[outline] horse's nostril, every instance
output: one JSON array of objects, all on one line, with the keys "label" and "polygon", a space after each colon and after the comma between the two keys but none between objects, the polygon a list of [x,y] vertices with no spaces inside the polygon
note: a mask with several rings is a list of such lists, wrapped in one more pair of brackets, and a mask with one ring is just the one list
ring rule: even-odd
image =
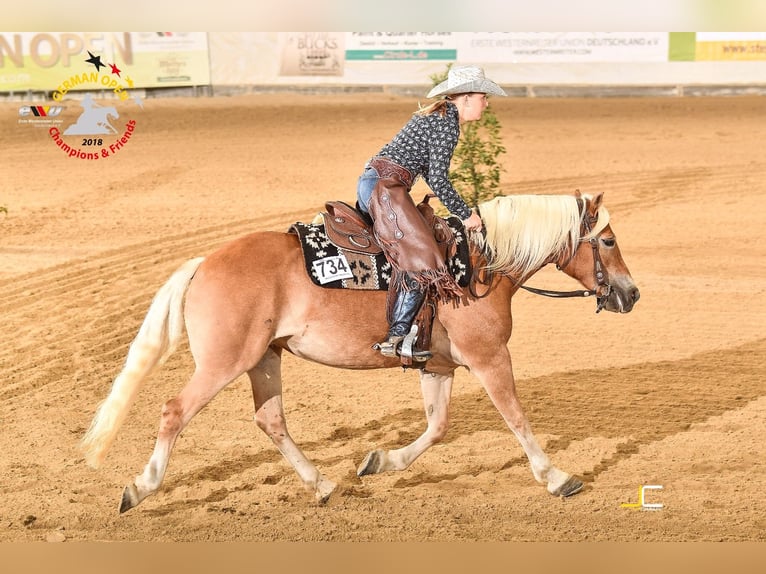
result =
[{"label": "horse's nostril", "polygon": [[640,297],[640,292],[638,288],[634,287],[631,291],[631,296],[634,303],[638,301]]}]

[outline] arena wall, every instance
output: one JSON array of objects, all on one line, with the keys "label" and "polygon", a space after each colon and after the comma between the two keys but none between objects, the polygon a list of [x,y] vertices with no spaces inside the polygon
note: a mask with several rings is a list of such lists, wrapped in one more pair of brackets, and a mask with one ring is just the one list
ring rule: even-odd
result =
[{"label": "arena wall", "polygon": [[123,33],[28,33],[0,33],[0,93],[53,92],[64,80],[85,70],[87,56],[94,55],[130,74],[132,89],[143,89],[166,94],[227,94],[269,91],[386,91],[419,94],[432,83],[431,76],[444,73],[449,63],[480,63],[490,77],[508,89],[511,96],[624,95],[680,95],[766,93],[766,33],[580,32],[371,32]]}]

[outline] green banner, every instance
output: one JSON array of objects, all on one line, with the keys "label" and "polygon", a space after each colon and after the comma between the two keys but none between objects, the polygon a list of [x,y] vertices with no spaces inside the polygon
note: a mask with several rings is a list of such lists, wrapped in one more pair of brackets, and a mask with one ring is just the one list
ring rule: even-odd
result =
[{"label": "green banner", "polygon": [[426,49],[414,49],[410,50],[402,49],[372,49],[370,50],[347,50],[345,55],[347,60],[392,60],[409,61],[432,60],[457,60],[457,49],[438,49],[434,50]]}]

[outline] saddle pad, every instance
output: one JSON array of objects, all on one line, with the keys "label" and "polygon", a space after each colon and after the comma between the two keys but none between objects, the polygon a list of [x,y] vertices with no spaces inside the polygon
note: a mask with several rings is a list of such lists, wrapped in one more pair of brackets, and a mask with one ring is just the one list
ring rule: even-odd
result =
[{"label": "saddle pad", "polygon": [[[334,288],[368,290],[388,290],[392,269],[384,254],[372,255],[358,253],[338,248],[328,238],[323,224],[308,224],[297,222],[290,227],[289,232],[296,234],[299,238],[303,253],[305,266],[308,274],[316,285],[328,288]],[[470,277],[469,247],[462,224],[457,217],[448,217],[446,221],[454,233],[457,250],[456,255],[447,262],[447,267],[461,287],[467,287]]]}]

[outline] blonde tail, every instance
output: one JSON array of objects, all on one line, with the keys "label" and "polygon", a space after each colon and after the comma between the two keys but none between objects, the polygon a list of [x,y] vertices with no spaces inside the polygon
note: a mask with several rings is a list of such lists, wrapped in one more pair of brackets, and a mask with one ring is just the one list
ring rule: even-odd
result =
[{"label": "blonde tail", "polygon": [[184,333],[183,304],[185,293],[191,280],[204,258],[195,258],[184,263],[157,292],[138,333],[131,344],[123,369],[114,381],[109,395],[99,406],[94,418],[80,445],[87,463],[97,469],[104,460],[107,451],[115,439],[139,390],[146,378],[172,354]]}]

